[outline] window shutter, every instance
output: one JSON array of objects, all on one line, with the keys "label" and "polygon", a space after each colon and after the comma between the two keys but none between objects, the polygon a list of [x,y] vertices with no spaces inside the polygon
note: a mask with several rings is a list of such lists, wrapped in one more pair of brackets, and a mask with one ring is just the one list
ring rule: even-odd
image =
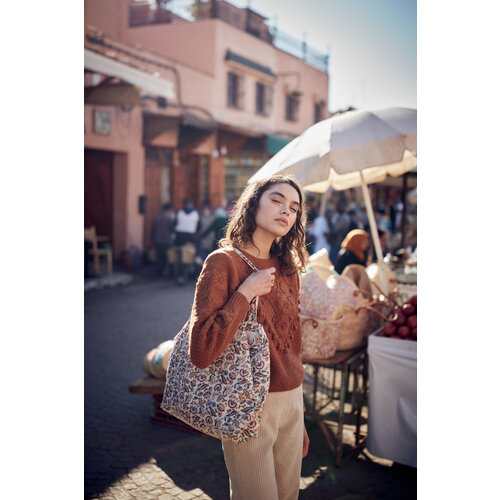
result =
[{"label": "window shutter", "polygon": [[244,79],[243,75],[235,75],[237,80],[236,90],[237,94],[236,106],[240,109],[244,109]]},{"label": "window shutter", "polygon": [[271,113],[272,108],[273,94],[274,88],[270,85],[265,85],[264,88],[264,114],[266,115],[270,115]]},{"label": "window shutter", "polygon": [[259,114],[263,112],[262,105],[262,85],[259,81],[256,84],[255,90],[256,88],[255,95],[255,110],[257,114]]},{"label": "window shutter", "polygon": [[228,76],[227,85],[227,105],[230,107],[234,106],[234,74],[230,72],[229,72],[227,76]]}]

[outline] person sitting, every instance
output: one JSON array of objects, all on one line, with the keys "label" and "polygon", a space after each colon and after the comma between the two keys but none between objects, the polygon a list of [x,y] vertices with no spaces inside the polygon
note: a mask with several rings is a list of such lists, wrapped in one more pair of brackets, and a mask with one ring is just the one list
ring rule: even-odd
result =
[{"label": "person sitting", "polygon": [[351,264],[366,265],[366,259],[365,252],[368,247],[368,234],[366,231],[359,229],[354,229],[349,232],[341,243],[341,247],[334,265],[334,269],[337,273],[341,274],[345,267]]}]

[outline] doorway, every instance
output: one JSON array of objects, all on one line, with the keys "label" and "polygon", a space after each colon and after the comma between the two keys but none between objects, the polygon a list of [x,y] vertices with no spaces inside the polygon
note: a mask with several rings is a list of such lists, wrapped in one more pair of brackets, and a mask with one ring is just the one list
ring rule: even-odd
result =
[{"label": "doorway", "polygon": [[99,150],[85,149],[84,154],[84,226],[87,227],[94,225],[98,235],[107,236],[112,245],[113,241],[113,153]]}]

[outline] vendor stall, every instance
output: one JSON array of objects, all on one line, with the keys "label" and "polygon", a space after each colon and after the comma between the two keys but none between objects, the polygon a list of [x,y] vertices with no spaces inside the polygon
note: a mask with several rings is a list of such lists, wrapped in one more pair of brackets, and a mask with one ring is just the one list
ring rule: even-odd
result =
[{"label": "vendor stall", "polygon": [[[388,265],[386,269],[388,294],[381,293],[380,274],[375,263],[366,269],[362,266],[351,265],[339,276],[324,256],[319,252],[311,256],[309,269],[301,275],[301,298],[303,338],[302,356],[309,384],[305,383],[306,418],[317,422],[335,458],[335,465],[339,467],[366,447],[375,456],[416,467],[416,393],[417,307],[416,284],[400,283],[396,273]],[[355,438],[349,450],[345,450],[346,438],[343,431],[347,416],[352,423]],[[361,429],[362,412],[366,414],[367,428]],[[340,386],[334,381],[337,372],[341,373]]]},{"label": "vendor stall", "polygon": [[370,335],[368,339],[368,366],[370,385],[368,401],[369,408],[367,448],[373,455],[413,467],[417,467],[417,342],[411,340],[383,337],[376,335]]}]

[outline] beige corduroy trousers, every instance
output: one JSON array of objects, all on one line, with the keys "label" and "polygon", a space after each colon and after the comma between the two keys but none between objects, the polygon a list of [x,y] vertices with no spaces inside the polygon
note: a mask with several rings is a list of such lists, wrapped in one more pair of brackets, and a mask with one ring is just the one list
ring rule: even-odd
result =
[{"label": "beige corduroy trousers", "polygon": [[302,386],[292,390],[281,392],[269,392],[264,403],[262,419],[257,437],[240,444],[229,441],[221,441],[230,481],[231,500],[294,500],[298,499],[301,472],[304,418],[303,413],[303,399]]}]

